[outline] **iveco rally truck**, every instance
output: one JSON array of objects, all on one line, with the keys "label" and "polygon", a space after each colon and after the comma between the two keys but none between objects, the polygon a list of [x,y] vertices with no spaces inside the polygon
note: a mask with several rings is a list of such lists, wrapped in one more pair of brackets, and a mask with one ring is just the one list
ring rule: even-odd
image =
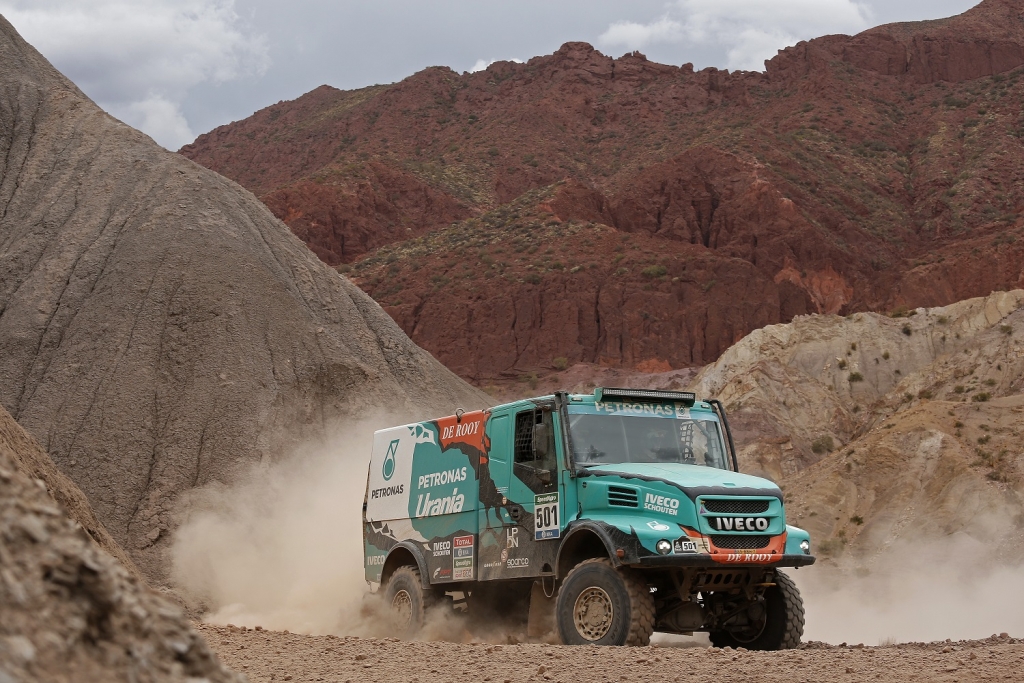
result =
[{"label": "iveco rally truck", "polygon": [[714,645],[773,650],[798,646],[804,626],[802,599],[794,583],[781,569],[813,564],[808,533],[787,524],[782,492],[773,482],[738,472],[736,450],[722,403],[686,392],[598,388],[591,394],[556,394],[375,432],[363,510],[365,578],[378,589],[402,632],[412,636],[423,621],[425,609],[444,603],[472,611],[522,612],[530,628],[548,621],[565,644],[646,645],[653,631],[681,634],[708,632]]}]

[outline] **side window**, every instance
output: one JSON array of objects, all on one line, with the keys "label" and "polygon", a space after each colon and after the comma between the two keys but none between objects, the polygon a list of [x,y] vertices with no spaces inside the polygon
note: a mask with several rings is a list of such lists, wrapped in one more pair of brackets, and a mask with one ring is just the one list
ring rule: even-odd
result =
[{"label": "side window", "polygon": [[514,453],[514,463],[517,474],[526,481],[526,478],[534,479],[546,485],[555,480],[553,474],[557,468],[553,422],[551,412],[544,410],[530,410],[518,413],[515,418]]},{"label": "side window", "polygon": [[532,464],[534,460],[533,441],[533,428],[541,411],[530,411],[519,412],[516,417],[514,448],[514,463],[523,464],[527,463]]}]

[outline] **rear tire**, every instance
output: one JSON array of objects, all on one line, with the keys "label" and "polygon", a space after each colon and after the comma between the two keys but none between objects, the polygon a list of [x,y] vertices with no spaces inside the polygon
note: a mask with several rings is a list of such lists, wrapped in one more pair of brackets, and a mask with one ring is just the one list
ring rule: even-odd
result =
[{"label": "rear tire", "polygon": [[426,612],[435,602],[433,591],[423,589],[420,574],[417,568],[412,566],[404,566],[397,569],[388,580],[384,595],[384,604],[392,621],[396,636],[407,639],[415,636],[423,626]]},{"label": "rear tire", "polygon": [[779,650],[796,648],[800,644],[805,621],[802,599],[798,589],[788,576],[780,572],[776,572],[775,585],[765,591],[765,613],[763,627],[759,633],[744,633],[728,631],[712,631],[709,635],[712,644],[717,647],[744,647],[749,650]]},{"label": "rear tire", "polygon": [[555,611],[557,627],[562,642],[568,645],[618,645],[645,646],[649,644],[654,625],[655,609],[648,585],[637,572],[627,568],[615,569],[608,559],[591,559],[582,562],[570,571],[559,590]]}]

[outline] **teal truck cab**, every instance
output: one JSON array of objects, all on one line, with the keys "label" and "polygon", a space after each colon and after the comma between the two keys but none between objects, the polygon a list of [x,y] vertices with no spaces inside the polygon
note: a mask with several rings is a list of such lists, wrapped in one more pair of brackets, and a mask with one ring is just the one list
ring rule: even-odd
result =
[{"label": "teal truck cab", "polygon": [[413,634],[432,604],[464,602],[467,610],[513,612],[520,607],[532,626],[551,620],[565,644],[646,645],[653,631],[683,634],[705,631],[716,645],[769,650],[796,647],[803,632],[803,605],[795,584],[779,569],[813,564],[808,533],[786,524],[783,494],[773,482],[738,472],[736,451],[723,406],[716,400],[704,401],[687,392],[599,388],[587,395],[561,393],[380,431],[375,434],[363,511],[366,581],[377,585],[404,632]]}]

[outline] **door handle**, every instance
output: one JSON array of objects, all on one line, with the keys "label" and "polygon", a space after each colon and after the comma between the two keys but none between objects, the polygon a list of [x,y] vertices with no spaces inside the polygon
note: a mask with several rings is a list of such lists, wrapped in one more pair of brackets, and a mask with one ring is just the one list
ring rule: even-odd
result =
[{"label": "door handle", "polygon": [[511,518],[516,521],[519,521],[520,516],[521,512],[521,508],[517,505],[513,505],[509,510]]}]

